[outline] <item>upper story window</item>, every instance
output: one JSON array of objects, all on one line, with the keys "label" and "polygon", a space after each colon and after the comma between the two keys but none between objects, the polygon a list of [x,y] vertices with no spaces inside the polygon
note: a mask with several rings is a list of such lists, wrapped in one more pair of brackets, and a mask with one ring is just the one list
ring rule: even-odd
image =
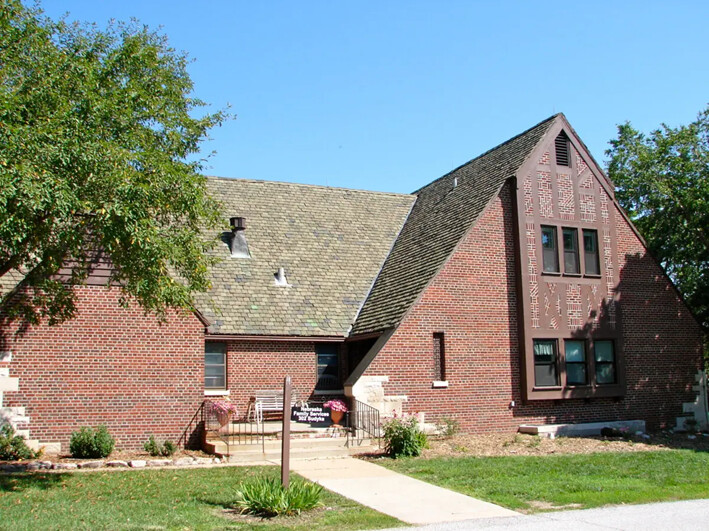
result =
[{"label": "upper story window", "polygon": [[598,236],[596,230],[584,229],[583,231],[584,253],[584,265],[585,273],[589,275],[600,275],[600,271],[598,245]]},{"label": "upper story window", "polygon": [[227,349],[225,343],[211,342],[207,342],[205,346],[205,378],[204,385],[206,389],[226,389],[226,353]]},{"label": "upper story window", "polygon": [[577,229],[573,228],[563,228],[563,235],[564,257],[564,272],[568,274],[580,274],[578,239]]},{"label": "upper story window", "polygon": [[556,138],[555,142],[556,160],[556,164],[560,166],[571,166],[571,162],[568,136],[562,131]]},{"label": "upper story window", "polygon": [[550,273],[559,273],[559,265],[557,245],[557,238],[556,227],[550,226],[542,226],[541,232],[543,261],[543,271]]},{"label": "upper story window", "polygon": [[[563,250],[563,273],[567,275],[577,275],[600,276],[600,267],[598,241],[598,234],[596,230],[590,229],[582,229],[583,246],[579,246],[579,229],[568,227],[561,228],[561,241],[558,241],[557,226],[541,226],[541,233],[543,273],[560,273],[559,244]],[[583,270],[580,268],[583,263]]]}]

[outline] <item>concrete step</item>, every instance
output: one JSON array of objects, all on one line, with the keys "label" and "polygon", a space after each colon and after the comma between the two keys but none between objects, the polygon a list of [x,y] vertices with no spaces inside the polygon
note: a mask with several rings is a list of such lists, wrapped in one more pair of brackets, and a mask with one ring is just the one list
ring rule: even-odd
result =
[{"label": "concrete step", "polygon": [[[357,447],[351,448],[341,447],[343,448],[325,449],[291,449],[291,459],[323,459],[330,458],[345,457],[376,450],[376,447]],[[244,463],[266,461],[277,461],[281,459],[281,450],[261,452],[260,449],[256,451],[232,453],[229,457],[224,457],[229,463]]]},{"label": "concrete step", "polygon": [[537,435],[544,437],[571,436],[587,436],[600,435],[601,429],[605,427],[620,429],[627,429],[630,433],[634,433],[638,431],[645,432],[645,420],[629,420],[627,421],[618,421],[596,422],[569,424],[519,425],[518,432],[523,433]]},{"label": "concrete step", "polygon": [[[319,439],[297,439],[291,440],[291,457],[295,459],[309,458],[340,457],[376,450],[369,440],[362,440],[359,445],[355,440],[350,440],[350,447],[346,446],[347,438],[341,438]],[[265,443],[262,448],[261,444],[247,445],[240,445],[232,444],[228,446],[223,440],[208,440],[205,446],[205,451],[222,456],[230,455],[229,462],[247,462],[280,459],[281,455],[281,441],[270,441]]]}]

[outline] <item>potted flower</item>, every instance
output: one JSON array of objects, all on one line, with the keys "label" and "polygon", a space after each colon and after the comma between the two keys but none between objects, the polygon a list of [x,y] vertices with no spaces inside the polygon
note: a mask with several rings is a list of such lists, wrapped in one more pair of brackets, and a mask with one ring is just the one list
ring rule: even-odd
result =
[{"label": "potted flower", "polygon": [[229,402],[225,401],[210,401],[210,407],[215,416],[222,427],[228,423],[232,417],[237,415],[238,413],[237,409],[235,405]]},{"label": "potted flower", "polygon": [[333,422],[333,426],[340,427],[339,423],[342,419],[344,415],[348,410],[347,406],[342,400],[338,399],[333,399],[328,401],[323,404],[324,407],[330,408],[330,415]]}]

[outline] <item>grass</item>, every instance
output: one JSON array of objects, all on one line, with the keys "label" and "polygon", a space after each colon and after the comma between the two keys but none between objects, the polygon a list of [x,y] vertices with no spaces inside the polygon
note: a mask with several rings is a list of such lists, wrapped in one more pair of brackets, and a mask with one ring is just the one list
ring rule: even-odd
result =
[{"label": "grass", "polygon": [[611,504],[628,504],[703,498],[709,498],[709,453],[685,450],[654,452],[608,453],[530,457],[468,457],[420,459],[378,460],[378,464],[425,481],[516,510],[531,512],[564,508],[588,508]]},{"label": "grass", "polygon": [[278,477],[280,469],[272,467],[225,467],[206,469],[120,471],[83,473],[39,473],[15,475],[0,475],[0,529],[24,530],[47,529],[294,529],[354,529],[396,527],[403,523],[325,490],[320,501],[324,507],[297,517],[265,519],[240,517],[231,507],[235,499],[235,493],[243,482],[258,477]]}]

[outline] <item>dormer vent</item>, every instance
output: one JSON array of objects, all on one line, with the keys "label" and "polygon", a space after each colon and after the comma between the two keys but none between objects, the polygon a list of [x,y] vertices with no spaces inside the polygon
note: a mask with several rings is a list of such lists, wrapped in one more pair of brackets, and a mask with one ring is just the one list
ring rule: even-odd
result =
[{"label": "dormer vent", "polygon": [[290,286],[287,281],[284,268],[283,267],[279,267],[277,272],[274,275],[275,283],[278,287],[279,286],[285,287]]},{"label": "dormer vent", "polygon": [[244,217],[231,217],[230,219],[231,233],[226,233],[228,238],[228,243],[231,253],[231,258],[250,258],[250,254],[245,234],[246,224]]}]

